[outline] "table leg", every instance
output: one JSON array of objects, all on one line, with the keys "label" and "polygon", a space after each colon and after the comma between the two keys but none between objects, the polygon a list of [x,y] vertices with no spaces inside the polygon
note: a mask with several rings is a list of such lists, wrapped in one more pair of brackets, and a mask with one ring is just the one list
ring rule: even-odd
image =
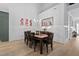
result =
[{"label": "table leg", "polygon": [[40,40],[40,54],[44,53],[43,52],[42,40]]},{"label": "table leg", "polygon": [[27,46],[28,44],[28,38],[27,40]]}]

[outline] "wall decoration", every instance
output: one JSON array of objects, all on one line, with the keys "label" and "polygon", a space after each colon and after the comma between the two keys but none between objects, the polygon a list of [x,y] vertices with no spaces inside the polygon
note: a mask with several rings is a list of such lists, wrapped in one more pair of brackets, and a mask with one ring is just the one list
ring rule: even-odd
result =
[{"label": "wall decoration", "polygon": [[25,25],[28,26],[28,19],[25,20]]},{"label": "wall decoration", "polygon": [[22,17],[20,20],[20,25],[24,25],[24,19]]},{"label": "wall decoration", "polygon": [[51,25],[52,27],[54,20],[53,22],[53,17],[47,17],[49,18],[42,19],[41,24],[41,26],[44,30],[45,31],[50,28],[51,28]]},{"label": "wall decoration", "polygon": [[53,25],[53,21],[54,23],[53,18],[54,17],[50,17],[48,18],[42,19],[42,21],[40,22],[42,22],[41,26],[43,26],[47,27]]},{"label": "wall decoration", "polygon": [[20,25],[23,26],[23,25],[28,26],[32,26],[32,20],[26,19],[28,18],[25,19],[21,18],[20,21]]},{"label": "wall decoration", "polygon": [[30,26],[32,26],[32,20],[30,20]]}]

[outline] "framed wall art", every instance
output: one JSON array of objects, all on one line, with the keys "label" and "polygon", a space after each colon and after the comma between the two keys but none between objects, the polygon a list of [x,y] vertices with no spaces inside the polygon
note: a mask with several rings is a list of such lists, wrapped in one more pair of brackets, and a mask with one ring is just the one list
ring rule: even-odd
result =
[{"label": "framed wall art", "polygon": [[54,21],[53,22],[53,17],[49,17],[44,19],[43,20],[42,18],[41,23],[42,28],[44,26],[45,27],[52,26]]}]

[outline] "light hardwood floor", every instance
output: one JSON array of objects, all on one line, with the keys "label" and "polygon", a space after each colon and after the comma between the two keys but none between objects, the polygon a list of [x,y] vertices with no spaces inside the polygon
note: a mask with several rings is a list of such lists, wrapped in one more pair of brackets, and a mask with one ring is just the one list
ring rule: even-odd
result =
[{"label": "light hardwood floor", "polygon": [[79,37],[75,38],[73,38],[68,42],[61,47],[54,51],[49,54],[51,56],[79,56]]},{"label": "light hardwood floor", "polygon": [[45,47],[43,49],[43,54],[40,54],[39,47],[36,49],[36,52],[34,52],[33,48],[28,48],[30,47],[26,45],[23,40],[20,40],[9,42],[0,43],[0,56],[79,56],[79,40],[78,36],[77,39],[72,39],[68,42],[66,44],[62,44],[57,42],[54,42],[54,49],[55,50],[51,51],[50,46],[49,44],[49,51],[47,55]]},{"label": "light hardwood floor", "polygon": [[[0,43],[0,56],[46,56],[50,54],[52,52],[50,48],[51,48],[49,44],[49,51],[47,55],[45,47],[43,49],[43,54],[40,54],[40,51],[38,46],[35,53],[33,49],[34,48],[28,48],[30,47],[26,45],[23,40],[16,40],[18,41],[8,42]],[[62,46],[62,44],[55,42],[54,43],[54,50],[53,51],[57,49]]]}]

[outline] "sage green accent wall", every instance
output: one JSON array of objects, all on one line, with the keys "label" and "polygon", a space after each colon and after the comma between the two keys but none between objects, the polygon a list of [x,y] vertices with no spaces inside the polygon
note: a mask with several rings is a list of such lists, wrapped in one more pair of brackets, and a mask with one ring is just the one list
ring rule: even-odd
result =
[{"label": "sage green accent wall", "polygon": [[0,11],[0,41],[5,42],[3,41],[8,41],[9,39],[9,13]]}]

